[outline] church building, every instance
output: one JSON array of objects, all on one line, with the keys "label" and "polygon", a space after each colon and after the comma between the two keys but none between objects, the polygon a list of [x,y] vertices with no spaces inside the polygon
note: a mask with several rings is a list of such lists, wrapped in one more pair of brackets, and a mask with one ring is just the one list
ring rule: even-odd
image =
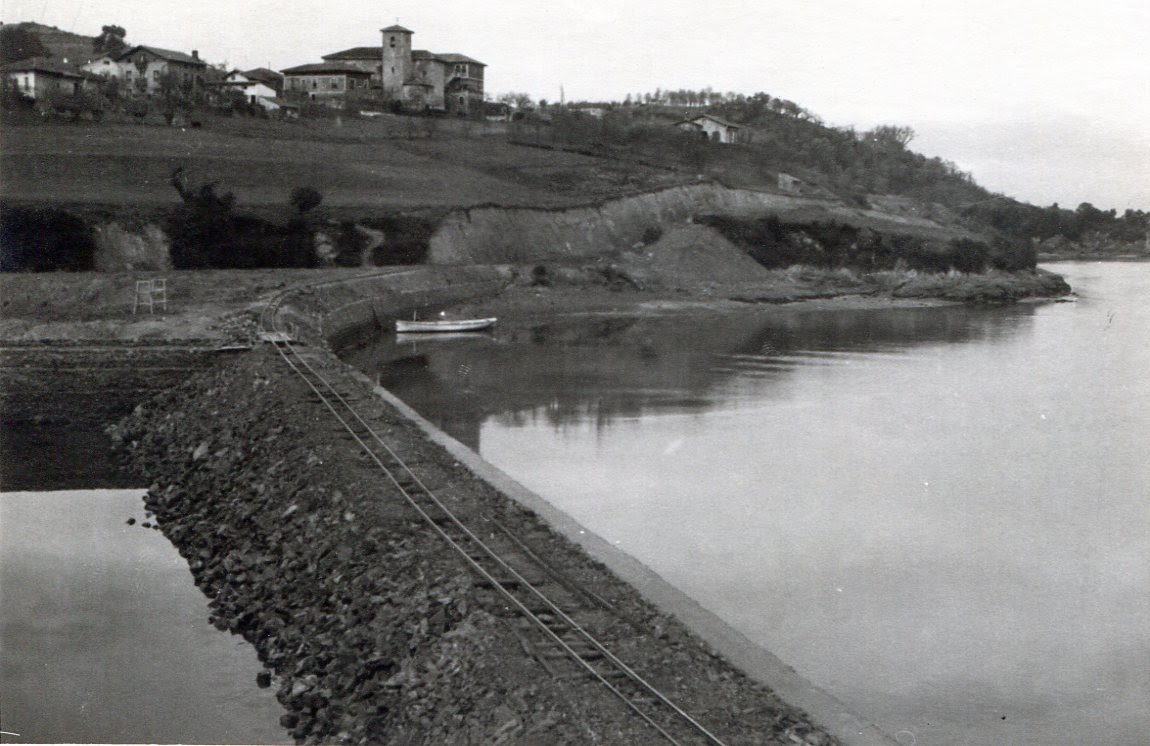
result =
[{"label": "church building", "polygon": [[372,87],[380,89],[386,101],[402,101],[406,108],[442,110],[463,116],[482,113],[485,64],[465,55],[454,53],[438,53],[412,48],[413,31],[398,25],[382,29],[382,45],[378,47],[358,47],[322,56],[325,64],[353,68],[370,75]]}]

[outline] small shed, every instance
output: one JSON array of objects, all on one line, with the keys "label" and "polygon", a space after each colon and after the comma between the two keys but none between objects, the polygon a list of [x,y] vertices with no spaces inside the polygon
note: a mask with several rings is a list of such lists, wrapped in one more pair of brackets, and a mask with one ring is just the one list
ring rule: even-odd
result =
[{"label": "small shed", "polygon": [[798,194],[802,192],[803,186],[803,182],[798,178],[780,171],[777,178],[778,188],[782,191],[794,194]]},{"label": "small shed", "polygon": [[682,120],[674,125],[682,130],[697,133],[702,137],[711,141],[726,144],[736,143],[738,139],[739,126],[709,114],[705,114]]}]

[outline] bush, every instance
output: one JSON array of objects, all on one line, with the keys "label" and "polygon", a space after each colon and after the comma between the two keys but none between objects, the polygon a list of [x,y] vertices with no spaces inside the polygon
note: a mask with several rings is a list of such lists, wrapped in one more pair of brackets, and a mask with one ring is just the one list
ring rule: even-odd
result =
[{"label": "bush", "polygon": [[214,183],[205,184],[196,189],[189,188],[184,180],[181,168],[173,174],[172,183],[182,198],[182,202],[167,219],[166,230],[171,240],[171,257],[174,269],[220,268],[237,266],[236,258],[233,254],[237,231],[231,214],[235,198],[231,193],[217,194]]},{"label": "bush", "polygon": [[[218,194],[214,183],[205,184],[193,189],[188,186],[180,168],[172,176],[172,183],[183,201],[169,216],[165,226],[171,241],[171,260],[176,269],[214,268],[313,267],[318,263],[311,228],[301,212],[283,228],[253,216],[233,216],[234,196],[230,193]],[[299,210],[299,205],[314,202],[314,196],[302,190],[295,190],[302,195],[297,202],[297,194],[293,192],[293,205]]]},{"label": "bush", "polygon": [[993,246],[990,259],[993,268],[1008,271],[1032,270],[1036,268],[1038,259],[1038,252],[1036,246],[1025,240],[1001,239]]},{"label": "bush", "polygon": [[310,186],[297,187],[292,190],[289,200],[291,204],[301,215],[319,206],[323,198],[322,194],[316,189]]},{"label": "bush", "polygon": [[535,265],[532,270],[531,286],[549,287],[552,283],[546,266],[542,265]]},{"label": "bush", "polygon": [[988,264],[990,253],[990,247],[983,242],[965,238],[953,240],[950,245],[950,267],[958,271],[968,273],[975,273],[984,272]]},{"label": "bush", "polygon": [[659,226],[653,225],[647,227],[642,234],[642,243],[645,245],[650,245],[657,242],[663,236],[663,229]]},{"label": "bush", "polygon": [[426,218],[406,216],[393,216],[381,220],[371,226],[384,231],[386,238],[385,242],[373,249],[371,262],[376,266],[420,264],[425,260],[429,247],[429,240],[435,228],[434,223]]},{"label": "bush", "polygon": [[29,271],[35,272],[52,271],[85,271],[93,269],[96,246],[89,226],[83,219],[62,210],[51,208],[12,208],[0,211],[0,271],[7,272]]},{"label": "bush", "polygon": [[340,226],[340,231],[335,240],[336,255],[334,259],[335,265],[343,267],[356,267],[361,265],[362,253],[369,240],[357,228],[353,221],[343,221]]},{"label": "bush", "polygon": [[907,234],[885,233],[835,222],[786,223],[773,216],[756,219],[712,215],[696,217],[696,222],[715,228],[727,238],[745,249],[750,256],[767,268],[776,269],[798,264],[829,268],[853,268],[868,271],[900,268],[928,272],[946,272],[952,270],[969,273],[983,273],[989,265],[999,269],[1026,269],[1035,267],[1036,254],[1033,248],[1023,244],[1005,242],[992,248],[984,241],[966,238],[955,239],[945,243]]}]

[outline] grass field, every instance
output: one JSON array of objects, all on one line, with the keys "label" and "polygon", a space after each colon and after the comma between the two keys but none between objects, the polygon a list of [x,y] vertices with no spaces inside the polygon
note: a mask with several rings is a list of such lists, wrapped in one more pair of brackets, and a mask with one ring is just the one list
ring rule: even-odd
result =
[{"label": "grass field", "polygon": [[555,206],[583,203],[609,196],[685,182],[686,174],[584,155],[509,144],[501,125],[386,117],[371,119],[280,121],[208,117],[199,129],[130,123],[40,123],[4,126],[0,154],[0,198],[10,201],[146,207],[169,205],[177,198],[167,180],[175,167],[184,167],[194,184],[218,180],[221,189],[235,192],[239,207],[284,206],[293,187],[314,186],[324,195],[325,208],[378,210],[449,207],[485,204]]}]

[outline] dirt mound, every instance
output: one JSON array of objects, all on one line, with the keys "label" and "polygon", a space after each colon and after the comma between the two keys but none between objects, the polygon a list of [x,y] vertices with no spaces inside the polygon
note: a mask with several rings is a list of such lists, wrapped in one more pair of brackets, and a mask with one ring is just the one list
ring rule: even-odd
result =
[{"label": "dirt mound", "polygon": [[768,278],[768,271],[715,230],[704,226],[688,224],[668,229],[657,242],[623,255],[622,262],[628,272],[648,285],[658,285],[671,288],[693,289],[705,285],[751,282]]}]

